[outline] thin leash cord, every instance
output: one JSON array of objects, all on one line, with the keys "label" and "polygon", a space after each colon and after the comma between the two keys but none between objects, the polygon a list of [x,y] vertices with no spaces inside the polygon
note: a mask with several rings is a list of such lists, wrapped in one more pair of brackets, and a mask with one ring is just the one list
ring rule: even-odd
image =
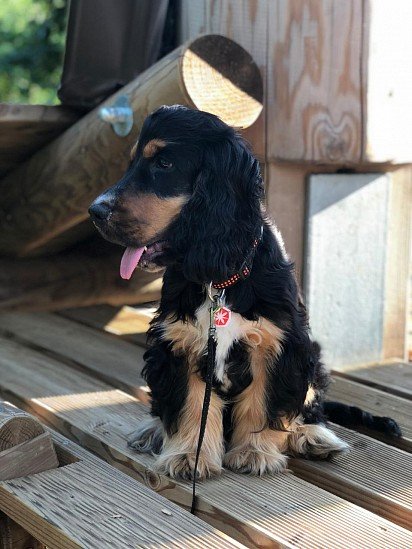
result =
[{"label": "thin leash cord", "polygon": [[216,328],[210,324],[207,348],[207,364],[204,399],[202,409],[200,428],[195,461],[192,489],[192,495],[191,514],[195,514],[196,506],[196,484],[198,463],[205,432],[209,407],[211,398],[212,387],[214,370],[215,368],[216,342],[215,331],[216,333]]}]

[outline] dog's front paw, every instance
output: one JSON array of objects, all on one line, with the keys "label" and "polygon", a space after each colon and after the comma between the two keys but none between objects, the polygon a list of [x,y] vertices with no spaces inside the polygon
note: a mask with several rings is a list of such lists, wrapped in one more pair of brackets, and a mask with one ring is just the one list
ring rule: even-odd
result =
[{"label": "dog's front paw", "polygon": [[[158,472],[165,474],[173,478],[177,478],[189,480],[193,480],[194,476],[195,460],[196,454],[194,453],[177,454],[179,455],[169,454],[161,454],[156,462],[155,467]],[[204,456],[200,455],[197,470],[197,479],[202,480],[211,476],[220,474],[222,469],[221,464],[208,461]]]},{"label": "dog's front paw", "polygon": [[266,473],[274,474],[282,472],[286,469],[287,461],[287,457],[278,451],[275,447],[269,452],[264,452],[251,446],[244,448],[235,448],[227,452],[224,458],[224,465],[230,470],[246,474],[257,475],[262,475]]}]

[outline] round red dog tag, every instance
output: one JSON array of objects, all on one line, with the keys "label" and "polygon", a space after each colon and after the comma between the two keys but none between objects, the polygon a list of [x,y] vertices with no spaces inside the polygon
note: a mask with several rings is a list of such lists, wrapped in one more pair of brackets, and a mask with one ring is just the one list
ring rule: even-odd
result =
[{"label": "round red dog tag", "polygon": [[216,327],[222,327],[226,326],[230,322],[231,316],[231,310],[226,307],[220,307],[215,310],[214,315],[214,323]]}]

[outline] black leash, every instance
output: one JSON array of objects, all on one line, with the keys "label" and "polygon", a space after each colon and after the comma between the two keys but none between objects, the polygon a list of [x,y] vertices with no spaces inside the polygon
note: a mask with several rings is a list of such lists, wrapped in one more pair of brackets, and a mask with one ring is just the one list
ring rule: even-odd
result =
[{"label": "black leash", "polygon": [[[213,297],[209,294],[212,301],[211,306],[209,310],[210,314],[210,320],[207,345],[207,364],[205,384],[205,391],[202,409],[200,429],[195,460],[194,473],[192,488],[192,496],[191,513],[195,515],[196,505],[196,486],[198,462],[204,437],[206,427],[207,419],[211,396],[213,380],[213,376],[215,368],[216,344],[216,328],[214,318],[218,296]],[[222,294],[219,296],[220,300],[223,296]]]}]

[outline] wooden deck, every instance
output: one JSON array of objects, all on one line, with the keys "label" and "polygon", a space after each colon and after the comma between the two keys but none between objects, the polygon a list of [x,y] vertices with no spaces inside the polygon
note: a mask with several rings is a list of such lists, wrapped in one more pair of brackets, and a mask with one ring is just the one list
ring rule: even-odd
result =
[{"label": "wooden deck", "polygon": [[127,438],[147,411],[147,391],[140,375],[146,330],[152,311],[103,306],[66,311],[57,314],[39,313],[9,313],[0,315],[0,397],[35,415],[53,431],[54,442],[64,458],[59,469],[0,483],[0,509],[50,548],[81,547],[233,547],[242,544],[248,547],[345,548],[412,548],[412,364],[387,364],[337,372],[330,393],[331,398],[363,407],[373,413],[392,416],[400,423],[405,436],[395,443],[336,426],[334,430],[352,446],[351,454],[326,463],[292,459],[289,473],[271,477],[253,478],[226,472],[219,478],[198,484],[200,520],[188,514],[191,496],[191,483],[173,481],[151,471],[152,457],[134,452],[126,446]]}]

